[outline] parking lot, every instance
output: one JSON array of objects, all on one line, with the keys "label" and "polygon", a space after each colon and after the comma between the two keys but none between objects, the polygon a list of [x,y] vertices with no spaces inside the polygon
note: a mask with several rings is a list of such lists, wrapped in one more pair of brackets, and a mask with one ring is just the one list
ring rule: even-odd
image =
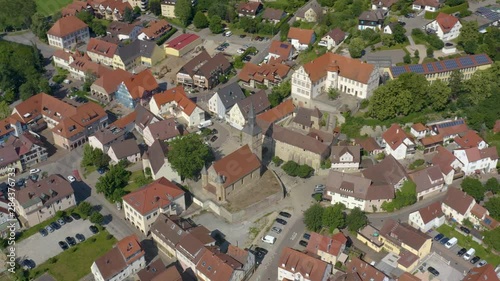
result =
[{"label": "parking lot", "polygon": [[[425,258],[424,258],[422,263],[418,267],[418,271],[417,277],[422,276],[422,280],[431,280],[429,279],[446,281],[449,280],[459,280],[463,279],[463,274],[459,271],[448,261],[443,257],[436,253],[433,252]],[[433,267],[439,272],[439,276],[435,276],[428,272],[428,267]]]},{"label": "parking lot", "polygon": [[[450,248],[449,249],[442,244],[438,241],[433,240],[432,250],[436,253],[434,254],[441,256],[445,260],[449,262],[458,272],[467,272],[471,268],[475,266],[469,262],[463,259],[464,258],[456,254],[463,248],[458,243]],[[439,232],[433,230],[429,235],[434,238]],[[451,236],[446,238],[452,238]]]},{"label": "parking lot", "polygon": [[93,235],[89,228],[91,224],[89,220],[81,220],[71,222],[64,225],[58,230],[56,230],[44,237],[39,233],[37,233],[19,243],[16,250],[18,260],[28,259],[32,259],[35,263],[37,265],[41,264],[50,258],[59,254],[63,251],[58,244],[59,241],[65,241],[65,238],[69,236],[74,237],[79,233],[84,235],[86,239],[87,239]]}]

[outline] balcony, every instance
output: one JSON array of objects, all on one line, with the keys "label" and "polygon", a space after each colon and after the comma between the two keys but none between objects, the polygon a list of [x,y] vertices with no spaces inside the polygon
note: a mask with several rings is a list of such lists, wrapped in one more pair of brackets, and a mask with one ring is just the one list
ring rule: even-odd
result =
[{"label": "balcony", "polygon": [[322,40],[317,44],[320,46],[322,46],[327,47],[328,45],[327,41]]}]

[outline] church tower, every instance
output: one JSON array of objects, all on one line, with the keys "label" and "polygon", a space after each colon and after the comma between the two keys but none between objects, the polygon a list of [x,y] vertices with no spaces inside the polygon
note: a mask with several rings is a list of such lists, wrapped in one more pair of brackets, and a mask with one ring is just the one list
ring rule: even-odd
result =
[{"label": "church tower", "polygon": [[206,187],[208,184],[208,173],[206,168],[204,164],[203,167],[201,171],[201,179],[202,187]]},{"label": "church tower", "polygon": [[247,118],[248,119],[246,124],[242,131],[242,145],[248,144],[252,152],[257,156],[259,160],[262,160],[262,132],[261,128],[257,125],[255,113],[253,103],[251,103]]},{"label": "church tower", "polygon": [[224,184],[224,179],[222,175],[217,175],[216,180],[216,193],[217,201],[221,202],[225,202],[226,200],[226,194]]}]

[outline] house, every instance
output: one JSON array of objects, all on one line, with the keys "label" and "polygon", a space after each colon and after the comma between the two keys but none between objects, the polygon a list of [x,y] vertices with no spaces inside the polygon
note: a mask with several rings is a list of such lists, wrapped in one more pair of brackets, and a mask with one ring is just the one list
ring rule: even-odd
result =
[{"label": "house", "polygon": [[475,131],[471,130],[469,130],[465,135],[454,137],[454,141],[460,148],[465,149],[469,148],[476,147],[481,150],[488,147],[488,145]]},{"label": "house", "polygon": [[111,66],[113,65],[113,58],[116,51],[118,47],[118,45],[111,43],[95,38],[91,38],[87,45],[87,54],[91,59],[92,61]]},{"label": "house", "polygon": [[370,281],[387,281],[392,280],[381,271],[380,271],[373,266],[357,257],[352,257],[346,264],[346,268],[345,273],[341,275],[341,280],[345,280],[345,281],[349,280]]},{"label": "house", "polygon": [[366,245],[370,248],[377,252],[379,252],[383,250],[384,243],[379,239],[380,234],[380,230],[376,228],[369,224],[357,231],[356,238]]},{"label": "house", "polygon": [[128,139],[126,140],[118,141],[111,144],[109,148],[107,153],[111,160],[110,162],[113,164],[118,164],[121,160],[125,160],[131,163],[135,163],[141,160],[141,152],[135,140],[133,139]]},{"label": "house", "polygon": [[114,69],[114,70],[106,72],[94,81],[90,88],[90,92],[93,97],[103,102],[108,103],[112,101],[114,97],[115,92],[117,91],[120,84],[133,76],[133,74],[122,69]]},{"label": "house", "polygon": [[161,2],[161,12],[162,16],[169,18],[176,18],[175,11],[175,5],[177,1],[178,0],[166,0]]},{"label": "house", "polygon": [[408,223],[413,227],[425,233],[432,229],[437,228],[445,223],[445,216],[442,210],[441,202],[437,201],[414,212],[409,214]]},{"label": "house", "polygon": [[285,11],[278,9],[270,8],[266,8],[263,13],[262,18],[267,21],[274,24],[277,24],[288,15],[287,14]]},{"label": "house", "polygon": [[391,155],[395,158],[399,160],[406,158],[410,154],[414,154],[416,149],[416,145],[409,135],[397,124],[392,124],[390,128],[385,131],[382,135],[383,146],[385,144],[385,151],[386,155]]},{"label": "house", "polygon": [[56,21],[52,27],[47,31],[47,37],[49,45],[59,48],[64,49],[73,49],[77,44],[84,43],[88,41],[90,37],[89,28],[87,24],[86,24],[75,16],[66,16],[68,17],[63,17]]},{"label": "house", "polygon": [[392,34],[390,35],[394,34],[395,31],[397,26],[400,24],[396,22],[392,22],[394,23],[390,23],[383,28],[383,33],[386,34]]},{"label": "house", "polygon": [[[148,125],[153,123],[158,122],[163,119],[153,114],[153,113],[141,105],[138,105],[135,109],[135,114],[131,117],[126,116],[122,122],[118,122],[120,123],[132,122],[132,127],[130,124],[126,124],[125,130],[129,131],[134,128],[140,135],[143,135],[143,131]],[[116,127],[120,127],[117,123]]]},{"label": "house", "polygon": [[125,219],[128,221],[143,233],[148,234],[152,224],[157,219],[158,215],[164,213],[175,214],[179,214],[186,209],[185,192],[175,184],[165,178],[159,178],[153,182],[137,190],[122,197],[125,215]]},{"label": "house", "polygon": [[15,147],[11,145],[4,145],[0,147],[0,155],[3,155],[0,159],[0,178],[8,178],[10,173],[22,173],[24,170],[21,163],[20,158],[17,153]]},{"label": "house", "polygon": [[107,35],[111,37],[116,38],[121,41],[125,40],[129,40],[133,41],[133,40],[137,39],[137,37],[141,32],[143,28],[143,26],[137,23],[126,23],[117,21],[113,21],[108,26],[106,31]]},{"label": "house", "polygon": [[468,16],[460,19],[467,22],[472,21],[477,22],[479,31],[481,33],[486,33],[488,27],[493,26],[498,26],[500,22],[500,11],[493,6],[488,7],[480,7],[472,14]]},{"label": "house", "polygon": [[478,55],[468,55],[456,58],[443,60],[441,61],[421,64],[400,66],[393,66],[389,68],[389,76],[392,80],[404,73],[412,72],[424,75],[429,82],[432,82],[438,79],[444,82],[448,82],[453,71],[457,70],[461,73],[464,80],[469,80],[477,70],[483,70],[491,67],[493,61],[485,54],[480,54]]},{"label": "house", "polygon": [[94,12],[91,5],[90,6],[87,2],[81,1],[75,1],[71,3],[70,3],[66,6],[62,8],[61,12],[61,16],[63,17],[70,16],[76,16],[79,12],[83,11],[87,11],[92,14]]},{"label": "house", "polygon": [[295,27],[290,27],[287,38],[291,44],[297,51],[301,51],[305,50],[315,42],[316,38],[316,36],[314,30],[310,29],[303,29]]},{"label": "house", "polygon": [[113,68],[118,69],[122,69],[128,71],[132,71],[137,67],[142,65],[148,67],[155,65],[165,58],[164,50],[155,43],[151,41],[146,41],[136,40],[126,45],[121,45],[118,49],[113,58]]},{"label": "house", "polygon": [[273,40],[269,48],[269,53],[267,57],[266,56],[267,61],[269,61],[273,59],[279,61],[288,61],[292,59],[294,55],[294,49],[292,45],[290,43]]},{"label": "house", "polygon": [[376,164],[365,169],[362,173],[364,177],[371,180],[374,185],[387,185],[394,189],[400,189],[404,183],[408,179],[408,175],[404,167],[392,156],[388,155],[380,162]]},{"label": "house", "polygon": [[452,120],[445,120],[426,124],[430,131],[431,135],[437,135],[442,137],[443,141],[449,141],[453,139],[458,136],[463,135],[469,131],[469,129],[466,124],[464,119],[456,119]]},{"label": "house", "polygon": [[446,196],[442,203],[442,210],[445,215],[448,219],[452,219],[458,223],[462,223],[462,221],[470,216],[471,211],[473,207],[476,203],[474,198],[457,188],[450,186],[448,189]]},{"label": "house", "polygon": [[265,137],[270,139],[267,141],[268,149],[274,153],[274,155],[280,158],[284,161],[294,161],[301,165],[305,164],[310,166],[314,169],[319,169],[322,163],[330,154],[330,147],[319,140],[313,138],[292,130],[273,124],[271,128],[268,136]]},{"label": "house", "polygon": [[308,136],[315,139],[320,141],[320,142],[324,143],[329,146],[331,146],[335,143],[337,142],[338,144],[338,139],[336,135],[329,132],[312,128],[307,135]]},{"label": "house", "polygon": [[319,46],[323,46],[330,50],[338,46],[343,42],[347,35],[340,28],[336,28],[334,29],[333,29],[323,36],[318,44]]},{"label": "house", "polygon": [[43,125],[47,126],[51,130],[55,145],[68,149],[73,149],[87,142],[87,138],[95,132],[107,126],[108,117],[107,114],[102,107],[95,103],[88,103],[75,107],[56,98],[44,93],[40,93],[22,102],[15,107],[13,111],[13,116],[26,126],[24,128]]},{"label": "house", "polygon": [[422,11],[422,10],[430,12],[436,12],[439,8],[441,5],[439,1],[437,0],[415,0],[412,5],[412,8],[413,10]]},{"label": "house", "polygon": [[188,133],[184,128],[182,124],[178,124],[175,120],[175,118],[169,118],[150,124],[143,130],[143,138],[146,145],[151,146],[155,140],[164,141],[162,142],[168,141]]},{"label": "house", "polygon": [[178,84],[187,85],[204,89],[211,89],[219,84],[219,77],[227,74],[231,67],[231,65],[225,57],[223,53],[219,53],[212,57],[208,54],[206,50],[203,51],[184,65],[178,72],[176,78]]},{"label": "house", "polygon": [[380,147],[380,146],[375,139],[371,137],[366,137],[368,138],[361,138],[355,139],[354,144],[360,146],[362,150],[363,151],[369,155],[376,155],[384,152],[384,149]]},{"label": "house", "polygon": [[386,11],[382,10],[371,10],[369,11],[364,11],[358,18],[358,30],[372,29],[375,30],[381,30],[383,26],[386,13]]},{"label": "house", "polygon": [[95,10],[97,14],[106,19],[112,21],[119,21],[123,20],[123,16],[125,15],[126,8],[131,10],[134,8],[127,1],[117,0],[107,0],[103,1],[96,1],[98,6]]},{"label": "house", "polygon": [[72,77],[81,81],[85,81],[89,75],[89,74],[93,75],[97,78],[111,71],[111,69],[97,62],[92,61],[89,55],[85,54],[76,54],[69,57],[68,67],[71,77]]},{"label": "house", "polygon": [[420,123],[416,123],[412,125],[410,129],[410,133],[417,139],[419,140],[423,138],[427,135],[427,127]]},{"label": "house", "polygon": [[250,110],[250,107],[253,107],[254,113],[258,114],[270,108],[270,103],[267,96],[266,92],[263,90],[261,90],[256,93],[236,102],[236,103],[229,111],[229,124],[238,129],[238,130],[242,130],[245,126],[247,122],[248,118],[248,114]]},{"label": "house", "polygon": [[213,247],[207,247],[208,250],[204,252],[199,261],[196,265],[196,272],[199,280],[204,281],[243,281],[245,276],[245,272],[243,269],[243,264],[237,260],[227,254],[221,252],[219,248]]},{"label": "house", "polygon": [[321,127],[320,123],[323,119],[323,113],[316,107],[313,109],[302,107],[298,107],[295,112],[294,117],[291,124],[294,127],[304,130],[308,131],[312,129],[317,129],[318,131]]},{"label": "house", "polygon": [[398,1],[395,0],[372,0],[371,5],[371,9],[373,10],[377,10],[381,9],[385,11],[389,11],[393,5]]},{"label": "house", "polygon": [[295,108],[291,99],[288,99],[276,106],[256,116],[256,120],[258,125],[263,131],[263,132],[267,132],[267,130],[272,124],[277,123],[290,116],[294,113]]},{"label": "house", "polygon": [[330,264],[335,265],[344,251],[348,240],[341,232],[335,234],[331,236],[327,236],[319,234],[315,232],[311,232],[310,235],[311,235],[306,248],[306,251],[318,255],[322,261]]},{"label": "house", "polygon": [[457,149],[452,152],[458,160],[463,164],[462,171],[467,175],[483,173],[488,173],[492,172],[496,169],[498,161],[498,153],[495,147],[491,147],[480,150],[478,147],[471,147],[473,148],[461,149]]},{"label": "house", "polygon": [[245,95],[240,87],[237,82],[229,84],[224,87],[219,89],[209,100],[208,104],[209,106],[209,110],[218,116],[218,118],[225,119],[229,119],[229,112],[232,107],[238,102],[245,99]]},{"label": "house", "polygon": [[115,94],[115,98],[117,102],[123,105],[128,108],[135,108],[139,104],[144,104],[149,101],[150,97],[155,93],[159,86],[151,71],[147,69],[137,74],[136,74],[122,82],[119,86]]},{"label": "house", "polygon": [[246,17],[255,18],[260,11],[261,11],[263,7],[262,3],[258,2],[240,2],[237,7],[237,12],[239,17]]},{"label": "house", "polygon": [[48,153],[47,149],[44,145],[39,136],[35,134],[28,131],[24,131],[19,137],[11,136],[7,139],[6,144],[13,146],[21,162],[22,170],[27,170],[35,165],[47,160],[48,156]]},{"label": "house", "polygon": [[172,39],[164,44],[165,53],[172,56],[181,57],[193,50],[198,46],[202,45],[202,40],[197,34],[184,33],[179,36]]},{"label": "house", "polygon": [[[260,178],[261,174],[261,163],[258,156],[254,153],[252,151],[248,143],[240,148],[222,158],[211,165],[208,170],[204,168],[201,173],[202,175],[202,187],[216,196],[217,201],[225,201],[235,191],[242,188],[243,186]],[[234,169],[234,167],[238,167],[238,169]]]},{"label": "house", "polygon": [[156,40],[158,39],[169,31],[170,31],[172,27],[166,20],[162,19],[160,20],[154,20],[150,22],[149,23],[147,27],[143,28],[142,32],[136,37],[140,40]]},{"label": "house", "polygon": [[470,269],[470,270],[464,278],[463,281],[499,281],[500,279],[493,265],[489,264],[487,264],[481,267],[474,267]]},{"label": "house", "polygon": [[137,273],[146,266],[145,253],[140,244],[136,235],[130,235],[117,242],[116,246],[105,254],[94,261],[91,267],[91,271],[96,281],[115,281],[126,280],[128,277]]},{"label": "house", "polygon": [[153,96],[149,104],[150,109],[153,114],[167,118],[171,116],[178,118],[182,118],[187,123],[189,127],[195,127],[205,120],[205,111],[198,107],[195,102],[188,98],[182,86],[178,86]]},{"label": "house", "polygon": [[182,281],[181,272],[177,269],[175,265],[170,266],[166,268],[161,259],[157,259],[156,261],[152,262],[144,268],[137,273],[138,281],[160,281],[164,280],[175,281]]},{"label": "house", "polygon": [[243,265],[243,271],[245,272],[245,276],[249,276],[249,275],[255,268],[256,262],[256,258],[254,254],[250,251],[246,249],[242,249],[236,246],[229,244],[226,254],[239,262]]},{"label": "house", "polygon": [[340,90],[340,91],[354,96],[363,99],[369,98],[378,86],[379,82],[379,75],[375,65],[362,62],[362,61],[345,57],[329,52],[304,65],[299,67],[292,75],[292,89],[291,94],[295,104],[302,106],[311,107],[311,100],[325,93],[331,88]]},{"label": "house", "polygon": [[416,184],[417,199],[419,201],[429,197],[443,191],[444,186],[445,182],[443,174],[438,166],[431,166],[424,169],[409,174],[410,179]]},{"label": "house", "polygon": [[120,129],[115,127],[109,126],[108,128],[104,128],[96,132],[91,136],[89,138],[88,144],[93,148],[102,150],[106,155],[112,143],[125,141],[126,131]]},{"label": "house", "polygon": [[380,239],[384,244],[384,249],[395,254],[400,255],[403,250],[409,251],[420,259],[425,257],[430,254],[432,243],[432,238],[426,234],[410,226],[406,223],[399,223],[392,219],[386,219],[383,226],[380,231]]},{"label": "house", "polygon": [[479,227],[490,214],[488,210],[479,204],[475,203],[470,212],[470,214],[468,218],[471,223],[475,226]]},{"label": "house", "polygon": [[63,211],[69,208],[76,206],[76,201],[73,189],[68,181],[64,177],[54,174],[35,182],[27,179],[25,188],[15,191],[15,195],[14,199],[15,205],[15,210],[21,222],[24,227],[31,227],[47,220],[55,216],[58,211]]},{"label": "house", "polygon": [[437,153],[431,160],[432,164],[439,167],[444,177],[444,181],[449,186],[456,177],[455,175],[460,173],[461,169],[463,165],[453,154],[453,153],[449,151],[445,148],[440,145],[437,149]]},{"label": "house", "polygon": [[242,70],[238,75],[239,80],[244,82],[244,85],[248,87],[255,88],[261,85],[268,87],[272,87],[281,83],[286,77],[291,69],[288,65],[278,62],[273,61],[269,63],[262,63],[258,65],[249,62],[245,64]]},{"label": "house", "polygon": [[333,146],[331,149],[330,162],[331,160],[331,169],[358,169],[361,161],[361,146]]},{"label": "house", "polygon": [[163,177],[169,180],[169,181],[178,183],[182,182],[181,178],[177,171],[172,168],[168,160],[168,144],[162,141],[156,140],[148,147],[143,157],[143,168],[145,173],[148,169],[151,173],[151,177],[155,180]]},{"label": "house", "polygon": [[460,30],[462,26],[458,19],[452,15],[447,14],[443,13],[439,13],[435,20],[427,24],[426,27],[427,32],[431,32],[436,34],[442,41],[449,41],[454,39],[458,37],[460,33]]},{"label": "house", "polygon": [[353,209],[357,207],[364,211],[370,212],[374,212],[381,209],[382,202],[391,202],[394,197],[395,192],[393,187],[387,184],[383,185],[383,184],[374,185],[369,178],[339,172],[331,170],[328,175],[326,183],[326,188],[323,197],[327,198],[332,204],[341,203],[345,205],[347,209]]},{"label": "house", "polygon": [[323,9],[319,3],[315,0],[313,0],[298,10],[296,14],[296,20],[300,21],[311,22],[317,23],[321,18],[324,14]]},{"label": "house", "polygon": [[312,256],[294,249],[286,247],[283,250],[280,256],[278,266],[278,281],[295,280],[322,281],[326,281],[332,270],[332,265],[325,262]]}]

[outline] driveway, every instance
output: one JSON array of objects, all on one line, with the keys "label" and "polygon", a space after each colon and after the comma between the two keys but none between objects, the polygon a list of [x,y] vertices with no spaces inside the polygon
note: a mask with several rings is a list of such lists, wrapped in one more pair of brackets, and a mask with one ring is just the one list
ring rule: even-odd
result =
[{"label": "driveway", "polygon": [[87,239],[93,235],[89,228],[91,224],[89,220],[80,220],[65,224],[60,229],[48,234],[47,236],[43,237],[38,233],[20,242],[16,248],[17,257],[22,260],[28,258],[33,260],[38,265],[59,254],[63,251],[58,244],[59,241],[64,241],[67,236],[75,237],[77,233],[83,234]]},{"label": "driveway", "polygon": [[243,248],[248,239],[249,228],[252,226],[252,222],[248,221],[244,221],[240,223],[236,224],[231,224],[226,221],[222,218],[210,212],[211,213],[203,213],[200,215],[192,217],[192,220],[197,224],[204,226],[211,231],[221,232],[225,237],[224,237],[230,244],[234,245],[238,245]]}]

